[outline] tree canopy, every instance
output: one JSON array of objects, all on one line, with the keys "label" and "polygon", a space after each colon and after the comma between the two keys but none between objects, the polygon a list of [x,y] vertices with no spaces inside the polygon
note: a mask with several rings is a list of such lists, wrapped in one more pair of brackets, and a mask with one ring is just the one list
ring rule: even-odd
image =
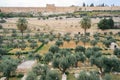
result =
[{"label": "tree canopy", "polygon": [[114,27],[114,22],[112,18],[108,19],[105,18],[101,20],[100,21],[98,24],[98,28],[103,30],[108,29],[113,29]]}]

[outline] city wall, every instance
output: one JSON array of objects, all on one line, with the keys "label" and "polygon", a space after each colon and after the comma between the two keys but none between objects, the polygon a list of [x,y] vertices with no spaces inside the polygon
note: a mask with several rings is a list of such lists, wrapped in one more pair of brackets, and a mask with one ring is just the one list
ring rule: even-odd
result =
[{"label": "city wall", "polygon": [[83,7],[77,6],[63,7],[57,7],[53,4],[47,4],[46,7],[0,7],[0,11],[3,12],[9,13],[10,12],[37,12],[48,13],[46,12],[50,13],[48,12],[59,13],[57,12],[62,13],[64,13],[78,11],[96,11],[100,10],[98,11],[107,10],[112,10],[110,11],[115,10],[120,10],[120,6],[105,7]]}]

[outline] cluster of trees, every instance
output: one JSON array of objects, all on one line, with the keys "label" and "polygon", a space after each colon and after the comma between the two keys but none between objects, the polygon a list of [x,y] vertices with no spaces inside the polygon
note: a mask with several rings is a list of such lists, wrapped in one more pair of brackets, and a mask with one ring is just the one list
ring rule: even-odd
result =
[{"label": "cluster of trees", "polygon": [[2,61],[0,64],[0,72],[4,73],[3,74],[3,77],[4,75],[7,79],[8,80],[9,80],[10,76],[11,78],[11,74],[14,75],[15,75],[15,70],[16,72],[17,66],[19,61],[11,58],[5,58],[4,60],[4,58],[0,61]]},{"label": "cluster of trees", "polygon": [[90,5],[83,3],[83,7],[87,7],[85,6],[90,7],[88,6],[93,7],[95,6],[92,2]]},{"label": "cluster of trees", "polygon": [[114,29],[114,22],[112,18],[108,19],[105,18],[101,20],[100,21],[98,24],[98,28],[103,30],[108,29]]},{"label": "cluster of trees", "polygon": [[[78,62],[80,62],[84,64],[83,66],[85,66],[83,67],[90,65],[88,66],[92,66],[94,65],[98,67],[96,68],[98,68],[100,72],[96,71],[98,72],[85,72],[85,71],[80,73],[78,79],[76,80],[87,80],[85,79],[92,80],[100,80],[100,76],[98,75],[101,75],[103,79],[104,78],[109,78],[107,77],[106,77],[106,73],[115,72],[119,72],[120,68],[120,62],[119,58],[112,56],[114,57],[108,57],[103,55],[103,53],[102,53],[100,48],[98,47],[87,48],[87,49],[81,46],[77,46],[74,50],[68,49],[70,48],[64,49],[60,49],[58,46],[54,45],[56,46],[51,46],[48,53],[44,54],[43,56],[36,54],[36,59],[42,63],[38,63],[38,65],[33,68],[31,73],[28,74],[27,80],[36,80],[36,78],[40,78],[40,80],[48,80],[46,79],[52,80],[56,80],[55,77],[59,79],[61,78],[59,78],[61,74],[60,73],[64,74],[65,72],[65,74],[69,73],[69,69],[75,67],[75,68],[78,67]],[[52,67],[56,70],[50,70],[47,65],[51,64],[49,63],[52,63]],[[89,60],[89,64],[84,63],[88,60]],[[60,70],[56,72],[57,69]],[[104,79],[106,80],[108,79]],[[45,64],[42,64],[43,63]]]},{"label": "cluster of trees", "polygon": [[[90,5],[83,3],[83,5],[81,6],[86,7],[84,6],[90,7],[88,6],[93,7],[95,6],[94,3],[91,3]],[[95,5],[101,7],[109,6],[107,4],[101,3],[103,4]],[[114,6],[114,5],[115,4],[111,5]]]},{"label": "cluster of trees", "polygon": [[60,73],[58,71],[54,70],[50,70],[48,66],[44,64],[39,64],[41,63],[38,64],[34,67],[33,68],[31,72],[30,71],[26,79],[27,80],[60,80]]},{"label": "cluster of trees", "polygon": [[91,59],[91,63],[92,65],[96,65],[99,69],[101,74],[104,75],[106,73],[115,72],[115,71],[119,72],[120,64],[119,66],[120,62],[119,58],[113,57],[107,58],[109,57],[105,57],[101,55],[102,56],[98,55],[100,56],[97,55],[97,56],[93,58],[92,56]]},{"label": "cluster of trees", "polygon": [[[79,80],[101,80],[101,79],[101,78],[97,72],[93,71],[87,72],[89,71],[81,71],[78,78],[76,79]],[[102,79],[103,80],[112,80],[112,78],[110,74],[105,74],[105,75]]]},{"label": "cluster of trees", "polygon": [[0,12],[0,18],[6,18],[19,17],[33,17],[33,14],[29,13],[22,13],[24,12],[18,13],[14,13],[12,12],[8,13]]},{"label": "cluster of trees", "polygon": [[[116,69],[120,68],[120,65],[117,64],[120,62],[119,59],[114,57],[108,58],[102,55],[101,49],[99,47],[95,47],[86,49],[84,47],[80,46],[78,46],[76,47],[74,52],[76,53],[74,53],[69,49],[61,49],[57,46],[51,46],[49,50],[50,52],[46,54],[45,55],[45,61],[47,61],[47,63],[51,62],[52,60],[53,66],[54,68],[58,68],[62,73],[65,73],[67,69],[69,69],[71,67],[77,67],[78,60],[79,61],[80,61],[84,63],[87,58],[91,61],[91,64],[95,64],[99,69],[100,66],[100,70],[102,74],[103,73],[105,73],[106,69],[109,69],[108,73],[109,72],[114,71]],[[103,71],[103,69],[101,71],[101,65],[102,67],[103,68],[104,68],[104,72]],[[112,64],[112,61],[116,63]],[[117,66],[119,68],[116,68],[116,64]],[[109,63],[107,62],[108,60],[109,62]],[[110,65],[112,66],[107,66]],[[118,69],[117,71],[119,71]]]},{"label": "cluster of trees", "polygon": [[[53,68],[56,68],[60,70],[58,71],[51,70],[45,65],[39,64],[32,69],[32,72],[29,73],[27,79],[28,80],[36,80],[36,78],[40,78],[40,80],[60,80],[59,74],[58,72],[61,71],[61,73],[66,73],[70,67],[78,67],[78,62],[82,62],[84,64],[85,61],[88,60],[91,65],[96,65],[99,69],[102,75],[103,74],[108,73],[116,71],[119,72],[120,68],[120,61],[117,57],[119,57],[119,49],[115,49],[114,52],[114,54],[118,56],[116,57],[112,57],[110,58],[102,55],[104,54],[101,52],[101,48],[95,46],[99,40],[99,34],[95,34],[93,35],[94,39],[90,41],[91,45],[93,45],[93,47],[91,48],[85,48],[85,43],[89,41],[90,40],[86,37],[90,36],[87,33],[87,28],[88,30],[91,26],[91,21],[89,17],[83,17],[83,18],[80,22],[81,26],[84,30],[84,35],[80,36],[79,34],[75,35],[75,40],[77,44],[80,39],[84,44],[84,48],[83,46],[78,46],[74,49],[60,49],[60,45],[61,47],[63,44],[63,40],[68,42],[68,44],[70,40],[72,40],[70,33],[65,34],[62,38],[60,34],[57,36],[52,33],[48,34],[40,33],[42,34],[35,34],[36,39],[37,38],[39,37],[38,41],[43,42],[41,43],[47,44],[48,42],[49,41],[45,39],[48,38],[52,41],[56,38],[57,39],[54,45],[49,48],[49,52],[42,56],[36,53],[34,57],[39,61],[44,61],[41,63],[49,64],[51,61],[52,63]],[[11,59],[7,59],[9,60],[2,61],[0,65],[0,70],[3,74],[9,78],[10,74],[11,74],[11,70],[13,71],[16,69],[17,63],[18,62],[15,62]],[[17,22],[17,26],[20,31],[22,34],[22,40],[21,42],[23,46],[24,45],[23,34],[26,29],[27,29],[28,23],[26,19],[24,18],[20,18]],[[85,77],[88,79],[94,79],[99,80],[99,78],[97,74],[92,72],[88,73],[86,73],[81,74],[81,72],[80,75],[78,79],[79,80],[84,80],[86,79],[82,79]],[[99,25],[105,26],[108,25],[107,27],[113,25],[114,27],[114,23],[112,19],[105,19],[107,23],[104,23],[104,21],[100,21]],[[107,40],[111,41],[115,41],[115,39],[107,36],[103,42],[107,47],[110,43],[107,42]],[[36,41],[30,39],[28,34],[27,38],[28,36],[29,40],[27,41],[32,42],[30,46],[33,48],[37,45],[36,42]],[[17,54],[19,59],[20,52],[19,54],[19,52],[15,54]],[[0,48],[0,53],[4,53]],[[1,44],[2,43],[2,39],[0,39]],[[17,31],[13,31],[14,34]],[[84,74],[84,75],[84,77],[80,77],[83,76],[83,74]],[[111,35],[113,34],[111,33],[110,33]],[[25,46],[21,47],[23,48]],[[30,55],[31,56],[32,52]],[[12,66],[13,68],[10,67]],[[5,72],[8,71],[7,73]],[[10,69],[8,69],[9,67]],[[90,74],[91,76],[89,76]],[[95,76],[93,76],[94,74]],[[92,75],[93,77],[91,77]],[[7,65],[8,64],[10,65]],[[4,66],[6,67],[3,67]]]},{"label": "cluster of trees", "polygon": [[[78,41],[82,41],[84,44],[85,47],[85,43],[88,42],[90,41],[91,44],[91,45],[95,46],[97,43],[99,39],[98,35],[97,37],[94,37],[95,39],[91,41],[90,40],[89,37],[90,34],[87,33],[87,28],[88,30],[91,26],[91,21],[89,17],[83,17],[83,18],[80,22],[81,26],[84,30],[84,36],[83,36],[79,34],[75,35],[74,39],[76,44],[76,45],[80,42]],[[23,41],[23,33],[27,28],[28,23],[26,19],[24,18],[20,18],[17,22],[17,26],[18,28],[22,34],[22,41],[17,41],[22,44],[24,45],[23,46],[23,47],[22,46],[22,45],[18,46],[16,45],[19,45],[15,43],[13,46],[16,47],[18,47],[25,48],[26,46],[26,45],[22,43],[25,43],[25,41]],[[56,35],[52,33],[47,34],[41,33],[40,34],[36,33],[34,36],[35,38],[39,38],[38,41],[39,41],[46,44],[50,41],[53,41],[56,37],[57,39],[57,35]],[[72,41],[72,36],[71,38],[70,33],[65,34],[63,37],[60,38],[58,35],[59,38],[56,42],[55,44],[59,46],[63,45],[63,40],[68,42],[68,44],[71,39]],[[29,34],[25,36],[25,38],[29,38],[28,41],[28,42],[32,43],[30,45],[30,47],[34,49],[34,48],[38,46],[37,43],[37,41],[35,41],[31,39],[30,40],[30,36]],[[111,42],[115,42],[115,39],[113,38],[105,38],[107,39],[102,42],[105,44],[108,48]],[[11,31],[13,32],[12,35],[13,37],[18,36],[18,35],[15,30]],[[109,22],[111,25],[113,25],[113,24]],[[109,21],[113,22],[111,20],[111,19]],[[11,40],[12,42],[15,40]]]}]

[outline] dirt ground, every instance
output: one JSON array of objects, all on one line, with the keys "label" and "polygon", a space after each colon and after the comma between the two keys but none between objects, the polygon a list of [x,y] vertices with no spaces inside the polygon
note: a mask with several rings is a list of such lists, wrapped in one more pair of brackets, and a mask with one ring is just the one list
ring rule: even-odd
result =
[{"label": "dirt ground", "polygon": [[[27,18],[28,24],[29,22],[28,27],[28,29],[32,31],[32,32],[36,32],[37,30],[37,33],[39,29],[40,32],[47,32],[51,31],[56,33],[60,33],[63,34],[69,32],[73,34],[79,33],[77,32],[83,33],[83,29],[80,28],[80,24],[79,23],[81,19],[79,18],[72,18],[68,19],[56,20],[52,18],[53,19],[43,20],[39,20],[36,18]],[[89,32],[92,34],[96,32],[105,32],[100,30],[101,29],[97,29],[97,23],[101,20],[98,18],[94,19],[91,19],[92,24],[91,28],[86,31]],[[4,23],[3,26],[5,28],[12,28],[17,29],[16,24],[16,20],[17,22],[18,18],[8,18],[7,21],[7,23]],[[113,18],[115,22],[120,22],[120,18]],[[114,32],[112,33],[115,33],[119,31],[120,30],[107,30],[107,32],[112,31]]]}]

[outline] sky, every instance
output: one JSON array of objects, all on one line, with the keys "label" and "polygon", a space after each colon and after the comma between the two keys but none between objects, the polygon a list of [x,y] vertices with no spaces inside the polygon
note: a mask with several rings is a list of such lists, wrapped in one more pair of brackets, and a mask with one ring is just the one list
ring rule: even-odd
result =
[{"label": "sky", "polygon": [[46,4],[55,4],[57,6],[72,6],[70,5],[82,6],[83,2],[85,2],[87,4],[95,3],[93,4],[98,5],[104,3],[108,5],[110,5],[114,4],[118,6],[120,6],[120,0],[0,0],[0,7],[39,7],[46,6]]}]

